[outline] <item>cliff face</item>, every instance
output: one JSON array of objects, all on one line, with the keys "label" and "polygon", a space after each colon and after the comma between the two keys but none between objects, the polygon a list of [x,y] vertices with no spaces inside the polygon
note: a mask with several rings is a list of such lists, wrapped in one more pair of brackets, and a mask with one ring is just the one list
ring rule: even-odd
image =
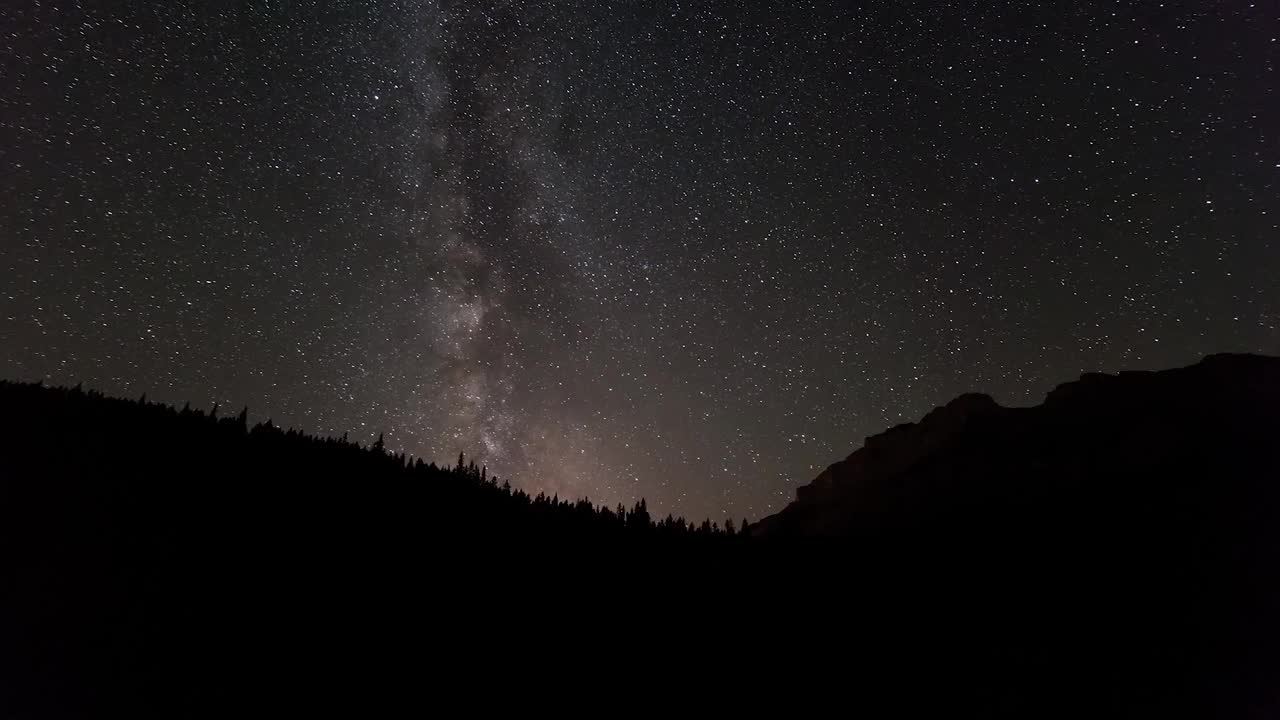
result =
[{"label": "cliff face", "polygon": [[[1155,372],[1089,373],[1050,392],[1041,406],[1005,409],[986,395],[965,394],[930,412],[917,423],[901,425],[866,439],[864,446],[799,489],[794,503],[751,527],[756,536],[844,536],[885,529],[940,528],[1093,522],[1098,518],[1184,518],[1257,495],[1272,497],[1280,468],[1280,358],[1245,355],[1213,355],[1190,367]],[[1196,496],[1205,502],[1197,511]]]}]

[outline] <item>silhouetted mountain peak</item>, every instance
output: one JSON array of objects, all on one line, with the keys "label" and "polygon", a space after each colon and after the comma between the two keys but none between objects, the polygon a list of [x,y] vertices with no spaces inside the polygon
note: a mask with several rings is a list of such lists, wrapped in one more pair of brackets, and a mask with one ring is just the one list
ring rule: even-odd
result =
[{"label": "silhouetted mountain peak", "polygon": [[1248,438],[1265,427],[1280,428],[1280,358],[1220,353],[1189,367],[1158,371],[1127,371],[1116,374],[1090,373],[1052,389],[1041,406],[1005,409],[985,394],[966,393],[929,412],[919,422],[899,425],[866,439],[863,446],[798,490],[796,500],[781,512],[753,525],[753,534],[839,535],[862,527],[894,522],[897,515],[919,523],[929,516],[920,506],[954,507],[990,492],[1014,475],[1033,488],[1038,481],[1057,486],[1108,477],[1122,470],[1128,474],[1169,472],[1198,442],[1207,445],[1194,450],[1200,459],[1219,453],[1234,453],[1233,459],[1269,463],[1272,459],[1238,454],[1260,451]]}]

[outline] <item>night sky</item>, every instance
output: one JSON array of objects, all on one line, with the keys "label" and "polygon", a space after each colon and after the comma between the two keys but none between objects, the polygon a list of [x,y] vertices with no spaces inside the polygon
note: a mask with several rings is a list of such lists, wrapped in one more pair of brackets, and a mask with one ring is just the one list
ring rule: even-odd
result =
[{"label": "night sky", "polygon": [[876,433],[968,391],[986,391],[1004,404],[1031,404],[1083,371],[1167,368],[1222,351],[1280,352],[1280,8],[1274,3],[912,3],[636,2],[70,2],[19,0],[0,8],[0,377],[90,386],[112,394],[249,411],[253,419],[371,442],[384,431],[388,448],[449,463],[463,450],[518,487],[612,504],[646,498],[653,513],[756,519],[786,504],[796,487]]}]

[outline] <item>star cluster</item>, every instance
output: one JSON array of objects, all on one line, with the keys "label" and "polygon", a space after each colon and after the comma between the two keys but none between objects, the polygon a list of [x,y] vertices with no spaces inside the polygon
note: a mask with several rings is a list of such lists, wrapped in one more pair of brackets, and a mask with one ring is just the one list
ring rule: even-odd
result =
[{"label": "star cluster", "polygon": [[796,486],[885,426],[914,419],[962,391],[986,391],[1006,404],[1028,404],[1081,371],[1171,367],[1219,351],[1280,352],[1280,101],[1276,71],[1280,17],[1267,3],[950,3],[946,4],[533,2],[453,3],[401,0],[80,3],[24,2],[0,10],[0,125],[4,191],[0,201],[0,376],[75,384],[178,403],[244,405],[281,425],[372,440],[385,431],[387,447],[446,462],[463,450],[522,487],[611,504],[645,498],[656,513],[753,519],[782,507]]}]

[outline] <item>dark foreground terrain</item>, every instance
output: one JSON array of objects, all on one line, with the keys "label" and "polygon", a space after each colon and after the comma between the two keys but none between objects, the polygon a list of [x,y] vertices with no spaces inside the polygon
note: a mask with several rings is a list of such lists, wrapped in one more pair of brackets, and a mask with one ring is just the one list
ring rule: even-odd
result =
[{"label": "dark foreground terrain", "polygon": [[744,702],[759,712],[885,716],[1280,717],[1280,358],[1213,356],[1192,367],[1155,373],[1093,374],[1058,388],[1037,408],[1002,408],[985,396],[963,395],[915,424],[890,429],[801,489],[790,507],[735,534],[708,523],[652,518],[645,507],[606,509],[516,492],[464,462],[444,469],[342,441],[317,439],[229,417],[34,385],[0,383],[0,717],[379,716],[585,706],[597,714],[619,714],[647,700],[663,713],[692,709],[709,698],[723,713]]}]

